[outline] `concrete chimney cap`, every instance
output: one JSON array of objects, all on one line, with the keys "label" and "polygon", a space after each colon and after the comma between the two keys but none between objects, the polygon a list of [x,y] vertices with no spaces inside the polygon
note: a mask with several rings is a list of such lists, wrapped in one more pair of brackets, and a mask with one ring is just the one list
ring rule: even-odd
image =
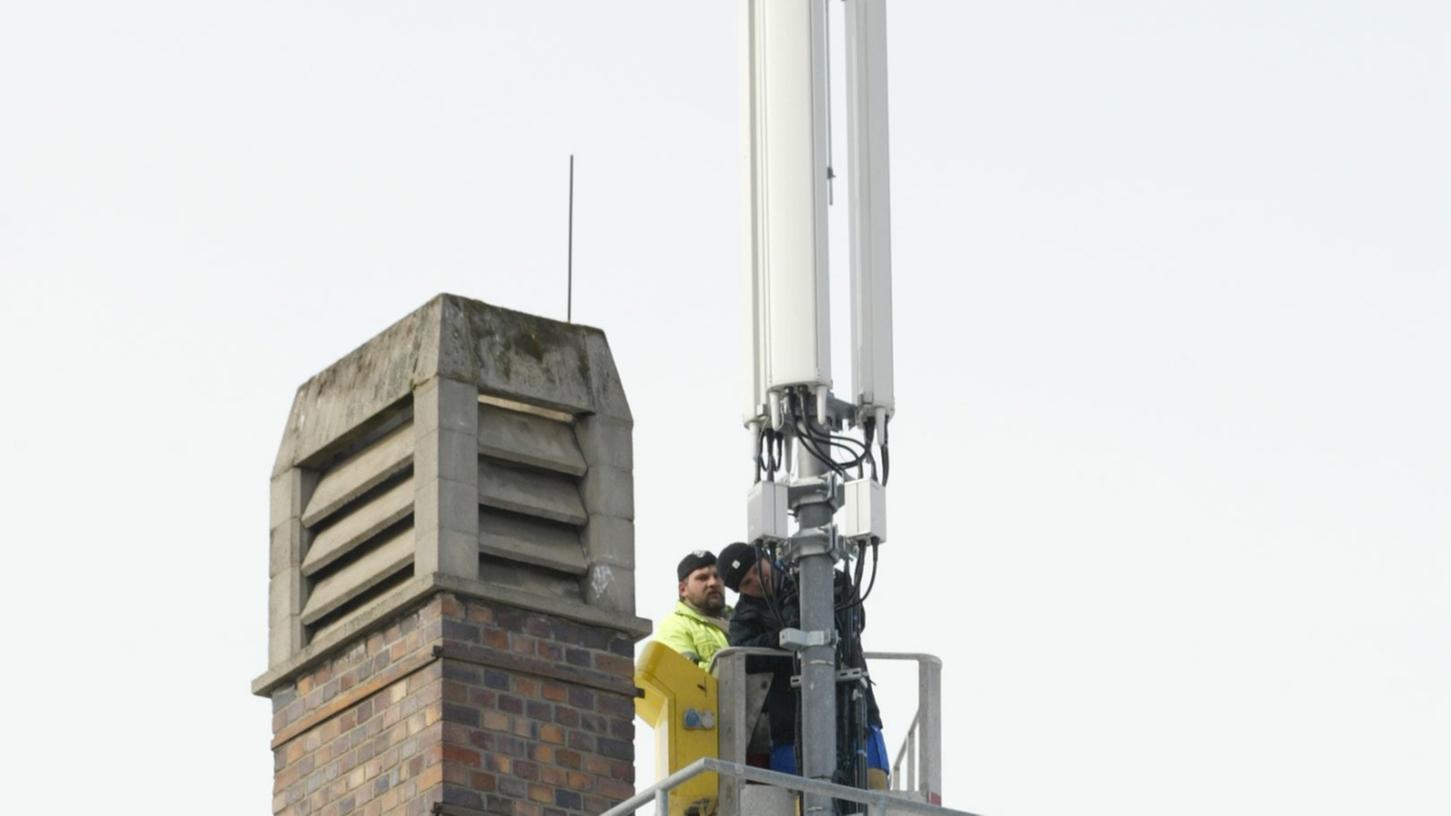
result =
[{"label": "concrete chimney cap", "polygon": [[306,463],[382,414],[402,407],[414,388],[438,377],[471,384],[486,394],[576,416],[597,415],[632,425],[632,416],[604,333],[596,328],[547,319],[446,293],[436,296],[298,387],[272,475]]}]

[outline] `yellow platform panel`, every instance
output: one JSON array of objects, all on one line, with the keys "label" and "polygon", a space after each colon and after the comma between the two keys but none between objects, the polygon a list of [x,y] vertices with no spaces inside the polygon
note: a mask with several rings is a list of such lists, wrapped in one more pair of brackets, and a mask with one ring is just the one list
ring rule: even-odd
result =
[{"label": "yellow platform panel", "polygon": [[[635,682],[645,693],[635,703],[637,715],[654,729],[656,738],[656,778],[662,778],[703,757],[718,757],[718,692],[715,678],[662,643],[650,642],[645,647],[636,663]],[[669,816],[704,816],[715,812],[718,784],[716,774],[707,772],[672,790]]]}]

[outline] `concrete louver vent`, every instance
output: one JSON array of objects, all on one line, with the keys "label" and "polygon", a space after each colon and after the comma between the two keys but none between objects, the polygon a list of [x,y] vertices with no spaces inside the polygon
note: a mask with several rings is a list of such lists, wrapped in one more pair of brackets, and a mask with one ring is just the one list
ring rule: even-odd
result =
[{"label": "concrete louver vent", "polygon": [[412,522],[415,495],[413,474],[414,430],[411,422],[405,422],[322,472],[303,511],[302,522],[311,539],[300,569],[309,587],[301,615],[301,624],[311,628],[322,622],[330,628],[343,621],[383,585],[412,565],[415,549]]},{"label": "concrete louver vent", "polygon": [[479,407],[479,462],[478,485],[480,509],[479,529],[480,551],[483,556],[529,565],[575,578],[586,575],[589,566],[578,536],[589,517],[580,495],[579,482],[588,469],[569,422],[481,403]]}]

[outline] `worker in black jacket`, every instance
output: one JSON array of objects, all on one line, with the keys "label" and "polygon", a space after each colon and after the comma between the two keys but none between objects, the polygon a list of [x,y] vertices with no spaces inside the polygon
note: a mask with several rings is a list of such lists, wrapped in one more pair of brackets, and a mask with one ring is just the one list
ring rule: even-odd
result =
[{"label": "worker in black jacket", "polygon": [[[722,550],[717,561],[717,568],[726,587],[740,594],[730,621],[729,641],[732,646],[780,648],[779,636],[782,629],[800,627],[799,595],[794,581],[779,564],[774,564],[758,548],[742,543],[734,543]],[[747,672],[771,672],[774,676],[763,708],[769,720],[772,748],[769,763],[770,769],[796,774],[795,740],[797,701],[789,680],[795,669],[795,661],[782,657],[750,657],[747,662]],[[850,606],[855,594],[846,575],[837,570],[835,586],[838,611]],[[875,701],[868,687],[866,694],[868,723],[874,733],[869,739],[879,744],[881,722]],[[837,625],[840,630],[844,623],[839,612]],[[860,616],[860,607],[856,604],[856,614]],[[858,668],[866,668],[862,660]]]}]

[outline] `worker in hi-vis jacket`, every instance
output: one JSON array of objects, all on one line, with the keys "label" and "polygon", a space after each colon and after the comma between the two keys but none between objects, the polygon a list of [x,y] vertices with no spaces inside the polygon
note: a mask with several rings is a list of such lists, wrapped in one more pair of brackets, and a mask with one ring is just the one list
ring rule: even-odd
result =
[{"label": "worker in hi-vis jacket", "polygon": [[656,639],[704,668],[708,667],[713,654],[728,645],[729,620],[733,610],[725,604],[724,588],[716,569],[716,556],[709,551],[699,550],[687,554],[678,565],[678,601],[672,613],[661,622],[657,630]]}]

